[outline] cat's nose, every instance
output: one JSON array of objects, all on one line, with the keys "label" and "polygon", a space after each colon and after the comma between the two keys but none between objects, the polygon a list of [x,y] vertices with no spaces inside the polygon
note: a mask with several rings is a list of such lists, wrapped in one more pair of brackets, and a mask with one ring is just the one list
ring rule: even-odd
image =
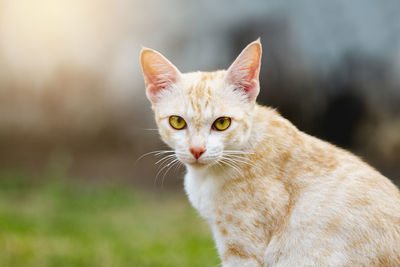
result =
[{"label": "cat's nose", "polygon": [[202,154],[206,151],[206,149],[202,147],[192,147],[189,149],[192,154],[195,158],[195,159],[199,159]]}]

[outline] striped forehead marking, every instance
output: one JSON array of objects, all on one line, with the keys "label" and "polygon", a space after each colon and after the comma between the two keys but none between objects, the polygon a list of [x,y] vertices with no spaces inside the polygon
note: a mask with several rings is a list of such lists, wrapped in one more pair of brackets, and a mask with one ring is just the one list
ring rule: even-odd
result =
[{"label": "striped forehead marking", "polygon": [[189,88],[188,94],[190,106],[190,108],[193,112],[193,116],[194,126],[199,129],[202,121],[205,110],[209,107],[213,97],[212,90],[212,82],[215,77],[215,73],[202,73],[199,79],[194,80],[192,85]]}]

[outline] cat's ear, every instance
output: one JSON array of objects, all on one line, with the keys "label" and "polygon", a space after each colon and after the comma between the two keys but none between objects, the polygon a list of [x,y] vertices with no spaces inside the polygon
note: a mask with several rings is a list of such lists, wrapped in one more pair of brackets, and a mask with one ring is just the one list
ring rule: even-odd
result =
[{"label": "cat's ear", "polygon": [[232,64],[229,68],[226,74],[225,79],[226,83],[230,85],[234,86],[234,90],[240,90],[244,92],[247,96],[250,101],[254,101],[259,93],[259,74],[261,62],[262,47],[261,46],[260,39],[257,40],[249,44],[240,54]]},{"label": "cat's ear", "polygon": [[162,91],[170,89],[179,79],[181,75],[179,71],[171,62],[158,52],[154,50],[146,48],[142,48],[140,59],[145,82],[146,90],[146,94],[148,98],[152,103],[156,103],[160,98]]}]

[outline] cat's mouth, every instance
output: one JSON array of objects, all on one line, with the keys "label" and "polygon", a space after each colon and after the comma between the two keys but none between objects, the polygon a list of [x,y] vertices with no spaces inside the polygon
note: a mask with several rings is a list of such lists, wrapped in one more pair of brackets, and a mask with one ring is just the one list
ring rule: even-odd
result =
[{"label": "cat's mouth", "polygon": [[200,156],[196,157],[196,156],[189,153],[183,153],[180,151],[176,151],[175,154],[177,159],[181,162],[185,164],[186,166],[196,168],[203,168],[211,166],[215,164],[219,161],[221,157],[220,153],[209,153],[207,152]]},{"label": "cat's mouth", "polygon": [[208,161],[210,160],[206,160],[199,158],[201,159],[192,159],[184,162],[187,164],[193,167],[199,168],[202,167],[209,165],[211,162]]},{"label": "cat's mouth", "polygon": [[209,164],[205,163],[203,163],[198,161],[194,161],[196,162],[190,163],[188,164],[192,166],[192,167],[199,168],[203,167]]},{"label": "cat's mouth", "polygon": [[215,161],[214,160],[206,159],[201,159],[203,158],[196,159],[192,158],[190,159],[184,158],[180,158],[178,157],[180,161],[187,165],[191,167],[197,168],[201,168],[212,165]]}]

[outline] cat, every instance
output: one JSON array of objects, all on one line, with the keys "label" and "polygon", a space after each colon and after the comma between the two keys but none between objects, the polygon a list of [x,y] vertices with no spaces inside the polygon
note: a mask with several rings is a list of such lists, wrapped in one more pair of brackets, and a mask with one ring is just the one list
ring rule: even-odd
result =
[{"label": "cat", "polygon": [[270,266],[400,266],[400,194],[398,189],[390,180],[349,152],[300,131],[274,109],[256,104],[256,98],[259,92],[259,77],[262,48],[259,38],[247,46],[226,71],[181,73],[175,66],[157,51],[146,48],[142,49],[140,59],[145,82],[146,94],[151,103],[162,140],[173,149],[176,157],[186,166],[187,172],[184,178],[184,188],[191,203],[210,226],[223,267]]}]

